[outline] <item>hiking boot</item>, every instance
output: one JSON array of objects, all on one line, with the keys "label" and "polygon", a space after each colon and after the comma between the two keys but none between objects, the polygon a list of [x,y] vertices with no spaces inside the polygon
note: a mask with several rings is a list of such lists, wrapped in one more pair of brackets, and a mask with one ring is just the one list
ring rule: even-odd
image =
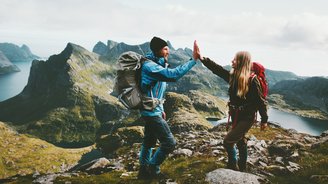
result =
[{"label": "hiking boot", "polygon": [[147,168],[148,166],[143,166],[141,167],[140,167],[137,178],[140,179],[144,180],[151,179],[152,177],[148,170],[148,168]]},{"label": "hiking boot", "polygon": [[160,173],[159,167],[155,165],[147,165],[147,170],[150,176],[149,177],[149,178],[154,179],[161,181],[167,181],[165,180],[169,179],[167,175],[162,173],[161,171]]},{"label": "hiking boot", "polygon": [[237,145],[239,152],[238,166],[240,171],[243,172],[247,171],[246,170],[247,160],[248,154],[247,145],[247,141],[245,138],[241,140],[237,143]]},{"label": "hiking boot", "polygon": [[227,169],[230,169],[235,171],[239,171],[239,169],[236,163],[228,163],[227,165]]},{"label": "hiking boot", "polygon": [[246,162],[242,161],[238,161],[238,165],[240,173],[241,172],[246,172],[246,164],[247,166]]},{"label": "hiking boot", "polygon": [[165,174],[161,172],[153,175],[152,176],[154,179],[163,180],[169,179],[169,177]]}]

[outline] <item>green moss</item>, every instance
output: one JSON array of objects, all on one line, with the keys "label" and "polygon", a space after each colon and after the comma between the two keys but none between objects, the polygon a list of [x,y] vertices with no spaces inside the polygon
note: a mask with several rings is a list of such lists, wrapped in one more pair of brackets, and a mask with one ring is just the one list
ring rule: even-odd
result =
[{"label": "green moss", "polygon": [[118,183],[126,183],[120,177],[122,173],[123,172],[110,172],[104,174],[92,176],[85,175],[81,175],[78,177],[69,177],[71,178],[63,177],[59,177],[57,178],[55,183],[61,184],[65,184],[68,181],[72,182],[70,183],[88,184],[99,184]]},{"label": "green moss", "polygon": [[216,161],[216,157],[180,157],[176,159],[171,158],[164,162],[162,167],[162,171],[167,174],[173,179],[177,181],[177,183],[181,184],[198,183],[208,183],[205,181],[205,177],[207,173],[212,171],[218,168],[220,168],[224,167],[223,163],[219,162]]},{"label": "green moss", "polygon": [[82,106],[77,106],[70,108],[58,108],[51,111],[47,114],[45,118],[32,124],[27,128],[27,132],[42,138],[53,143],[58,143],[62,142],[71,143],[77,142],[76,143],[92,144],[95,140],[97,130],[100,126],[100,122],[94,116],[92,110]]},{"label": "green moss", "polygon": [[0,126],[6,129],[0,129],[1,133],[0,134],[0,151],[1,155],[0,164],[0,178],[5,178],[19,174],[31,174],[37,171],[41,173],[54,172],[60,171],[60,167],[62,164],[69,165],[73,165],[78,162],[83,154],[91,150],[92,147],[83,148],[79,149],[65,149],[56,147],[53,145],[39,139],[29,137],[23,134],[19,134],[16,132],[7,128],[4,124],[0,122]]},{"label": "green moss", "polygon": [[166,108],[167,119],[170,119],[169,123],[171,127],[172,132],[174,133],[181,132],[181,127],[185,128],[184,129],[183,131],[192,130],[190,129],[199,130],[206,130],[213,127],[213,125],[208,122],[205,118],[196,111],[191,101],[188,96],[171,92],[169,92],[166,96],[166,101],[164,105],[165,110]]},{"label": "green moss", "polygon": [[79,177],[69,177],[71,178],[63,177],[58,177],[54,183],[63,184],[67,182],[82,184],[109,184],[107,183],[114,184],[146,184],[144,183],[151,184],[156,184],[159,182],[155,180],[152,181],[148,180],[138,180],[137,178],[137,174],[136,172],[132,173],[131,172],[129,176],[121,177],[121,176],[123,172],[119,171],[114,171],[103,174],[91,176],[83,175]]},{"label": "green moss", "polygon": [[287,133],[284,129],[273,127],[272,127],[269,125],[266,129],[262,131],[259,126],[254,126],[249,130],[248,135],[254,134],[253,135],[259,140],[271,141],[271,140],[275,139],[276,136],[281,135],[287,135]]}]

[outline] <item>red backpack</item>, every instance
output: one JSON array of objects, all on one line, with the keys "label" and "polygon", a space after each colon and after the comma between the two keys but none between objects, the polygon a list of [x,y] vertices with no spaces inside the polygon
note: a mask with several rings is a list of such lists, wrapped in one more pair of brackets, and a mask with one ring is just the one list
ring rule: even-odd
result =
[{"label": "red backpack", "polygon": [[252,62],[252,71],[255,73],[252,73],[251,78],[255,77],[256,74],[258,78],[261,85],[264,97],[266,98],[266,97],[268,93],[268,85],[265,74],[265,70],[264,66],[257,62]]},{"label": "red backpack", "polygon": [[[263,92],[264,98],[266,98],[268,93],[268,86],[265,74],[265,68],[260,63],[256,62],[252,62],[252,73],[250,77],[250,81],[251,80],[256,76],[257,76],[261,86]],[[236,126],[238,113],[239,113],[240,109],[237,109],[237,111],[235,111],[236,118],[235,119],[233,123],[232,121],[232,128],[234,128]],[[228,122],[227,123],[226,128],[228,131],[229,127],[230,119],[231,115],[231,111],[229,110]],[[255,121],[257,118],[257,113],[255,113]]]}]

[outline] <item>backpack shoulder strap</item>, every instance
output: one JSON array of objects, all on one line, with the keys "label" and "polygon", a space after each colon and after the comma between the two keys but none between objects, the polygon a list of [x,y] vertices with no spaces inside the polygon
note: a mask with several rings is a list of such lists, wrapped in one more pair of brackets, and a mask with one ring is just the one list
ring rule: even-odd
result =
[{"label": "backpack shoulder strap", "polygon": [[256,76],[257,78],[257,74],[256,74],[253,72],[252,72],[249,79],[250,81],[250,85],[251,83],[255,78]]}]

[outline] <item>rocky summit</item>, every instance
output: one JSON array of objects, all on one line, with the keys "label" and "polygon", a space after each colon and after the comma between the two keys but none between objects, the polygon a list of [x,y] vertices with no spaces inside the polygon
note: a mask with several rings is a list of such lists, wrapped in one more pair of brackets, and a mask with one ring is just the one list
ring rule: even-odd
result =
[{"label": "rocky summit", "polygon": [[[161,183],[208,183],[212,184],[227,183],[235,184],[244,183],[317,183],[322,184],[328,182],[327,167],[328,161],[326,157],[328,145],[328,134],[324,133],[320,136],[311,136],[306,134],[298,133],[293,130],[286,130],[276,125],[272,124],[264,131],[260,131],[259,125],[255,124],[247,136],[249,140],[248,145],[249,155],[246,172],[233,171],[225,168],[227,161],[227,157],[223,145],[223,139],[227,132],[225,130],[225,123],[206,130],[191,130],[174,134],[177,141],[177,147],[164,163],[161,168],[163,173],[167,175],[167,180],[155,180],[146,182]],[[110,154],[104,155],[99,155],[88,162],[80,162],[76,165],[60,172],[42,173],[31,176],[22,176],[14,178],[7,178],[7,181],[29,181],[39,183],[47,183],[51,182],[58,183],[103,183],[107,182],[112,183],[143,183],[147,181],[137,179],[137,174],[139,166],[138,157],[140,149],[142,134],[138,127],[133,128],[120,128],[116,131],[115,135],[120,137],[121,142],[130,142],[130,144],[121,144],[115,151]]]}]

